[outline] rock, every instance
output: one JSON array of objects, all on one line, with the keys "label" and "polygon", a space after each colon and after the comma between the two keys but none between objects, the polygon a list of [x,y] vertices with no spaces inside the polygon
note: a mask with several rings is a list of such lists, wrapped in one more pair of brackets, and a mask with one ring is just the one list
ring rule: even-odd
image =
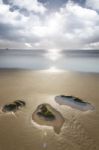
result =
[{"label": "rock", "polygon": [[39,105],[35,111],[34,113],[33,111],[32,117],[33,121],[34,121],[38,124],[44,126],[51,126],[55,129],[54,130],[57,134],[60,133],[61,127],[63,126],[64,120],[64,119],[61,114],[50,105],[45,103],[40,105]]},{"label": "rock", "polygon": [[47,109],[46,105],[42,104],[40,107],[38,112],[37,113],[40,117],[44,117],[45,119],[50,121],[55,119],[55,117],[52,112]]},{"label": "rock", "polygon": [[78,98],[74,97],[73,96],[73,100],[78,103],[89,104],[89,103],[82,100]]},{"label": "rock", "polygon": [[27,104],[23,101],[21,100],[17,100],[12,103],[6,104],[2,107],[2,112],[15,112],[20,109],[20,108],[25,106]]},{"label": "rock", "polygon": [[2,111],[3,112],[13,112],[17,111],[17,107],[16,104],[12,104],[14,103],[10,104],[7,104],[3,106]]},{"label": "rock", "polygon": [[23,101],[21,100],[17,100],[13,102],[19,107],[22,107],[26,105],[27,104]]},{"label": "rock", "polygon": [[56,96],[55,99],[56,102],[61,105],[65,105],[69,106],[73,108],[75,108],[82,111],[94,110],[94,105],[93,107],[90,103],[86,102],[79,98],[72,96],[58,95],[60,96]]}]

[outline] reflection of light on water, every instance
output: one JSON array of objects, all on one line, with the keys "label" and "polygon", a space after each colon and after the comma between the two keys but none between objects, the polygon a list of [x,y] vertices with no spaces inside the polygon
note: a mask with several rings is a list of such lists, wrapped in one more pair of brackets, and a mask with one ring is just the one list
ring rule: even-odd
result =
[{"label": "reflection of light on water", "polygon": [[60,51],[56,49],[51,49],[53,50],[48,50],[48,53],[46,55],[47,58],[52,60],[53,61],[57,61],[55,60],[59,59],[60,55]]},{"label": "reflection of light on water", "polygon": [[44,149],[47,148],[47,143],[43,143],[43,147]]},{"label": "reflection of light on water", "polygon": [[[7,112],[6,115],[11,115],[15,117],[16,118],[17,118],[16,114],[13,112]],[[2,111],[2,108],[0,108],[0,115],[4,115],[5,112]]]},{"label": "reflection of light on water", "polygon": [[47,132],[46,129],[49,129],[53,127],[50,126],[48,126],[44,125],[46,126],[42,125],[44,126],[38,124],[32,120],[30,121],[39,129],[41,129],[42,133],[41,132],[41,137],[42,137],[44,142],[42,144],[43,149],[46,149],[47,148],[47,144],[46,140],[47,136]]},{"label": "reflection of light on water", "polygon": [[45,136],[47,136],[47,132],[45,130],[44,135]]},{"label": "reflection of light on water", "polygon": [[62,72],[54,66],[53,66],[46,70],[48,72],[53,73],[56,72],[54,73],[58,72]]},{"label": "reflection of light on water", "polygon": [[63,71],[67,72],[67,71],[60,69],[59,69],[55,66],[51,66],[49,69],[45,70],[47,73],[56,73],[65,72]]},{"label": "reflection of light on water", "polygon": [[42,132],[44,133],[44,137],[45,137],[43,145],[44,150],[46,147],[47,149],[47,141],[46,143],[47,132],[46,131]]},{"label": "reflection of light on water", "polygon": [[45,130],[46,129],[51,129],[52,127],[51,126],[41,125],[37,124],[36,122],[31,119],[31,123],[36,127],[41,130],[42,130],[43,134]]}]

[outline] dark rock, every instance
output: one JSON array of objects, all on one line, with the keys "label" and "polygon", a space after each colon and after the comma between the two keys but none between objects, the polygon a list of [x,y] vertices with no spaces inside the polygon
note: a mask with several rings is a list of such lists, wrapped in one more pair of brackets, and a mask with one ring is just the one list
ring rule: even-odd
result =
[{"label": "dark rock", "polygon": [[51,111],[49,111],[47,107],[45,106],[47,105],[42,104],[40,108],[39,107],[39,112],[37,114],[42,117],[43,117],[47,120],[54,120],[55,118],[55,117]]},{"label": "dark rock", "polygon": [[61,97],[66,98],[73,98],[73,96],[70,96],[60,95]]},{"label": "dark rock", "polygon": [[71,99],[76,102],[82,103],[86,104],[84,103],[88,103],[84,101],[79,98],[72,96],[71,96],[59,95],[63,98],[67,98]]},{"label": "dark rock", "polygon": [[40,125],[43,126],[43,125],[46,126],[52,126],[54,129],[55,133],[59,134],[63,125],[65,120],[64,119],[60,112],[59,112],[54,108],[50,105],[46,103],[45,103],[38,105],[38,106],[34,112],[33,111],[32,118],[33,122],[35,122]]},{"label": "dark rock", "polygon": [[10,103],[12,104],[8,104],[4,105],[4,107],[2,109],[3,112],[9,112],[13,111],[14,112],[18,109],[16,104]]},{"label": "dark rock", "polygon": [[13,102],[19,107],[22,107],[26,105],[27,104],[23,101],[21,100],[17,100]]},{"label": "dark rock", "polygon": [[79,110],[83,111],[94,110],[95,109],[94,106],[87,102],[81,99],[74,96],[67,96],[63,95],[59,95],[55,97],[55,100],[58,104],[62,105],[66,105]]},{"label": "dark rock", "polygon": [[21,100],[17,100],[12,103],[6,104],[2,107],[2,112],[15,112],[20,109],[20,108],[25,106],[27,104],[23,101]]},{"label": "dark rock", "polygon": [[85,103],[88,103],[78,98],[74,97],[73,100],[76,102],[87,104]]}]

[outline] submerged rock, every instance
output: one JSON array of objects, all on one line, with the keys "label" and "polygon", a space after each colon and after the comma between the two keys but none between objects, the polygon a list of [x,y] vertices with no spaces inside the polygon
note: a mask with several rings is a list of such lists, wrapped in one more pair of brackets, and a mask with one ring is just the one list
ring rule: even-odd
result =
[{"label": "submerged rock", "polygon": [[37,124],[45,126],[51,126],[55,129],[54,130],[57,134],[60,133],[61,127],[63,126],[64,120],[64,119],[61,114],[50,105],[45,103],[40,105],[39,105],[35,111],[32,115],[33,122],[34,120]]},{"label": "submerged rock", "polygon": [[61,95],[60,96],[56,96],[55,99],[56,102],[61,105],[67,105],[73,108],[80,109],[78,110],[84,111],[93,110],[94,109],[94,105],[93,107],[90,103],[86,102],[79,98],[73,96],[69,96]]},{"label": "submerged rock", "polygon": [[1,111],[2,109],[2,112],[15,112],[21,108],[22,107],[26,105],[27,104],[23,101],[21,100],[17,100],[12,103],[6,104],[2,107]]}]

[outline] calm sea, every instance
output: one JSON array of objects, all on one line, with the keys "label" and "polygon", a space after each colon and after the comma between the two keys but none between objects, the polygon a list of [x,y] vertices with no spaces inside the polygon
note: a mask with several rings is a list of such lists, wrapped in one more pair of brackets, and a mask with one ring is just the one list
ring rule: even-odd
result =
[{"label": "calm sea", "polygon": [[54,68],[65,70],[74,71],[95,72],[99,72],[99,51],[97,50],[60,50],[62,51],[54,50],[51,51],[47,50],[17,50],[13,49],[15,50],[0,50],[0,68],[14,68],[27,69],[40,70],[44,70],[52,68],[56,69]]}]

